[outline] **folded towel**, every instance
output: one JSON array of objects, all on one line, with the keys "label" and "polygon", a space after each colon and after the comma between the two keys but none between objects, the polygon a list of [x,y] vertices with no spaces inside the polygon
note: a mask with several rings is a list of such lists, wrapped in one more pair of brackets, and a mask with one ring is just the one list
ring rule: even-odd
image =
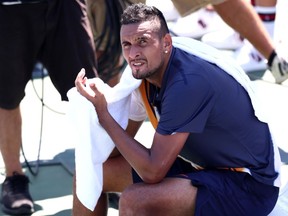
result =
[{"label": "folded towel", "polygon": [[[99,123],[95,109],[91,102],[79,94],[75,87],[68,91],[67,95],[69,99],[68,107],[66,115],[68,122],[71,142],[75,142],[75,151],[76,181],[76,190],[77,196],[83,205],[92,211],[93,211],[101,194],[103,183],[103,174],[102,165],[107,159],[114,147],[114,143]],[[107,101],[109,111],[115,120],[120,124],[122,128],[126,128],[128,123],[128,117],[130,105],[130,94],[140,85],[141,81],[134,79],[128,67],[127,67],[122,76],[119,83],[115,87],[111,88],[100,79],[98,78],[88,80],[88,82],[95,82],[98,90],[104,94]]]}]

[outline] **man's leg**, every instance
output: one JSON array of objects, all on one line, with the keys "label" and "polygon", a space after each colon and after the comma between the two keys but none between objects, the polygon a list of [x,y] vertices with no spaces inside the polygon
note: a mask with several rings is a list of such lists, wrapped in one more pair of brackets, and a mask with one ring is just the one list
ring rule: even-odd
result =
[{"label": "man's leg", "polygon": [[[235,30],[240,33],[240,35],[248,40],[267,60],[267,64],[271,72],[275,79],[275,82],[280,84],[288,78],[288,66],[287,59],[280,56],[275,51],[275,46],[272,39],[265,28],[260,18],[250,3],[246,1],[238,0],[227,0],[226,2],[213,6],[223,20]],[[237,17],[234,15],[237,14]]]},{"label": "man's leg", "polygon": [[21,165],[19,157],[20,157],[21,137],[21,125],[22,123],[20,110],[19,106],[15,109],[11,110],[7,110],[0,108],[0,148],[6,170],[6,176],[12,176],[14,171],[20,174],[23,174]]},{"label": "man's leg", "polygon": [[72,212],[73,216],[95,216],[97,215],[102,216],[107,215],[108,207],[107,194],[103,193],[100,197],[98,201],[97,206],[93,212],[91,211],[82,204],[78,198],[76,194],[76,175],[75,173],[73,180],[73,210]]},{"label": "man's leg", "polygon": [[2,208],[3,212],[9,214],[18,215],[29,214],[33,212],[33,203],[32,198],[29,192],[29,179],[24,175],[20,161],[21,133],[21,123],[22,123],[20,110],[19,106],[16,108],[11,110],[7,110],[0,108],[0,149],[3,159],[5,165],[6,173],[6,178],[2,185],[2,191],[1,196]]},{"label": "man's leg", "polygon": [[134,184],[130,186],[121,194],[120,201],[120,206],[119,211],[120,215],[131,216],[137,215],[142,216],[146,215],[148,216],[152,215],[179,216],[194,215],[195,206],[196,200],[197,188],[191,184],[191,180],[187,179],[179,178],[166,178],[161,182],[157,184],[150,184],[140,183]]},{"label": "man's leg", "polygon": [[122,192],[128,185],[132,184],[131,166],[127,162],[121,155],[120,155],[109,158],[104,164],[103,167],[103,177],[104,179],[103,192],[100,198],[94,211],[93,212],[89,210],[81,203],[77,197],[76,192],[76,188],[75,179],[74,177],[73,200],[73,216],[101,216],[107,215],[108,204],[107,197],[106,193],[111,192]]},{"label": "man's leg", "polygon": [[240,35],[248,40],[267,60],[270,56],[274,49],[274,45],[272,40],[266,30],[261,20],[250,3],[248,1],[238,0],[228,0],[220,4],[213,5],[217,12],[226,23],[236,31],[240,33]]}]

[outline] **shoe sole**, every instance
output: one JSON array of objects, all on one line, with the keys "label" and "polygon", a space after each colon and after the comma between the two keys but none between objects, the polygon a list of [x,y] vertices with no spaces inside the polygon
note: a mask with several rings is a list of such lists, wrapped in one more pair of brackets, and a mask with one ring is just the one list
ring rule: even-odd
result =
[{"label": "shoe sole", "polygon": [[15,209],[8,208],[4,206],[2,206],[2,211],[7,214],[14,215],[30,215],[34,212],[33,211],[30,206],[26,205],[28,206],[22,206],[18,208],[13,208]]}]

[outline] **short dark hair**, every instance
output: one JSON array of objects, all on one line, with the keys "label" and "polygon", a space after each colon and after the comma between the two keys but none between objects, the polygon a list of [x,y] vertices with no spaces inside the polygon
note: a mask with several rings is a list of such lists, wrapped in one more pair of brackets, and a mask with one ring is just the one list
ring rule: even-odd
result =
[{"label": "short dark hair", "polygon": [[169,32],[168,26],[163,14],[160,10],[153,6],[149,6],[142,3],[136,3],[138,4],[133,4],[127,7],[124,11],[121,17],[121,25],[124,25],[137,23],[154,20],[158,18],[160,22],[160,30],[159,28],[161,35],[159,36],[163,36]]}]

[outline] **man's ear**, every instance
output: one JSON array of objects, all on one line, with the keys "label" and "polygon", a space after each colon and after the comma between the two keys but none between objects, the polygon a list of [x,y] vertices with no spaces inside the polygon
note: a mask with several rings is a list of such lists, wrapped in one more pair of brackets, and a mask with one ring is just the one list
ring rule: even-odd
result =
[{"label": "man's ear", "polygon": [[172,45],[172,39],[170,34],[166,34],[163,39],[164,49],[168,51],[169,50],[171,49]]}]

